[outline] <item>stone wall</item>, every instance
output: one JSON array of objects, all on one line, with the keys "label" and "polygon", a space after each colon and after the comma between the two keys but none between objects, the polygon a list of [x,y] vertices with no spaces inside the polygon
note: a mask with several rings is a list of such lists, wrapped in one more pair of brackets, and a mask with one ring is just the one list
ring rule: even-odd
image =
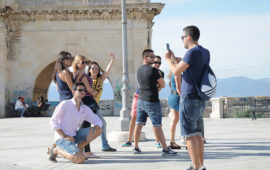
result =
[{"label": "stone wall", "polygon": [[245,114],[249,115],[252,112],[259,113],[263,113],[269,116],[270,116],[270,96],[259,96],[257,97],[223,97],[215,98],[211,99],[212,105],[212,110],[213,110],[210,116],[212,118],[221,118],[232,117],[236,117],[237,114]]},{"label": "stone wall", "polygon": [[[207,118],[219,118],[234,117],[235,114],[241,112],[251,112],[256,111],[254,112],[258,113],[262,112],[270,116],[270,96],[265,96],[267,97],[246,97],[238,98],[226,97],[214,98],[209,101],[206,102],[206,108],[204,113],[204,117]],[[100,101],[101,113],[105,116],[116,116],[120,114],[118,113],[114,113],[114,101],[112,100],[102,100]],[[168,116],[169,112],[169,108],[167,102],[164,98],[161,102],[162,108],[162,112],[163,116]],[[46,116],[51,116],[54,110],[55,106],[50,106],[50,107],[46,113]],[[131,109],[131,102],[129,105],[129,109]]]},{"label": "stone wall", "polygon": [[[114,113],[114,101],[112,100],[100,100],[100,101],[99,105],[101,109],[100,112],[105,116],[117,116],[120,114],[118,113]],[[166,99],[161,99],[163,100],[160,100],[162,108],[162,115],[165,117],[169,116],[169,112],[170,112],[168,104]],[[204,117],[205,117],[209,118],[211,111],[211,101],[207,102],[206,111],[205,109]],[[47,109],[45,117],[46,116],[50,116],[52,115],[55,108],[55,106],[50,106],[48,110]],[[130,102],[128,109],[131,110],[131,104]]]},{"label": "stone wall", "polygon": [[4,25],[0,19],[0,117],[4,117],[5,115],[5,105],[7,101],[6,100],[6,87],[7,69],[6,51],[6,30]]}]

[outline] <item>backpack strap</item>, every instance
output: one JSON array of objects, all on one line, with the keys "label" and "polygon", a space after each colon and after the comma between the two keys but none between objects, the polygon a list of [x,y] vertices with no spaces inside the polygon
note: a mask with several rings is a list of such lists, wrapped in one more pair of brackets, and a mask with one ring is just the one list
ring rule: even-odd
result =
[{"label": "backpack strap", "polygon": [[188,68],[187,71],[189,74],[192,80],[194,86],[195,86],[198,93],[199,95],[200,91],[194,77],[193,76],[193,75],[190,68]]}]

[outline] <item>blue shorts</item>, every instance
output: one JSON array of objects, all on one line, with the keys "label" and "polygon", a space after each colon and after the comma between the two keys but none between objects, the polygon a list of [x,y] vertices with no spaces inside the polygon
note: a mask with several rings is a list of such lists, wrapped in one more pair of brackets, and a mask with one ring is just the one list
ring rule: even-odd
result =
[{"label": "blue shorts", "polygon": [[201,136],[202,136],[202,132],[204,125],[203,121],[203,117],[205,106],[205,102],[204,100],[192,99],[181,99],[180,102],[180,108],[179,110],[180,116],[181,136],[189,137],[198,135]]},{"label": "blue shorts", "polygon": [[175,94],[170,94],[168,98],[168,104],[171,110],[172,109],[173,109],[178,112],[179,110],[179,108],[180,96]]},{"label": "blue shorts", "polygon": [[154,126],[161,126],[162,116],[161,107],[160,102],[150,102],[139,100],[138,99],[137,110],[137,118],[136,120],[137,124],[146,124],[147,119],[148,115],[151,120],[153,125]]},{"label": "blue shorts", "polygon": [[76,146],[86,140],[89,133],[90,127],[88,128],[82,128],[77,131],[76,136],[72,137],[74,138],[74,142],[69,141],[64,139],[59,139],[56,141],[56,145],[63,150],[73,155],[74,155],[81,150]]}]

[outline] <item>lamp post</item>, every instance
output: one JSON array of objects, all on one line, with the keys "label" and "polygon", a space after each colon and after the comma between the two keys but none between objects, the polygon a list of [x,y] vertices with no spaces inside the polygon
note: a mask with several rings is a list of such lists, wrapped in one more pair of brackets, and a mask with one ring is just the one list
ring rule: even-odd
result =
[{"label": "lamp post", "polygon": [[120,130],[123,131],[128,131],[129,125],[129,111],[127,107],[128,101],[128,91],[129,93],[128,84],[129,80],[128,75],[128,65],[127,46],[127,28],[126,9],[126,0],[122,0],[122,42],[123,68],[123,74],[122,81],[123,85],[121,90],[122,94],[122,108],[120,112]]},{"label": "lamp post", "polygon": [[[122,92],[122,108],[120,112],[120,130],[111,132],[108,137],[109,141],[127,141],[128,137],[129,123],[130,122],[129,118],[130,112],[127,107],[128,101],[128,91],[129,93],[128,84],[129,80],[128,75],[128,65],[127,46],[127,28],[126,9],[126,0],[122,0],[122,44],[123,64],[123,75],[122,80],[123,86],[121,90]],[[144,141],[146,140],[144,131],[143,133],[142,131],[141,134],[140,141]]]}]

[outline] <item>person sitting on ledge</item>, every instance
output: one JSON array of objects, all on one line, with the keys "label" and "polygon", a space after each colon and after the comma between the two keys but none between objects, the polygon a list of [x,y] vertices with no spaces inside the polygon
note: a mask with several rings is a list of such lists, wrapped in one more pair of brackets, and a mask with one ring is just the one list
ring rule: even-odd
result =
[{"label": "person sitting on ledge", "polygon": [[42,112],[45,105],[45,100],[43,96],[40,96],[39,98],[38,96],[37,103],[38,116],[41,116],[41,110]]},{"label": "person sitting on ledge", "polygon": [[[80,82],[76,82],[73,87],[74,93],[74,97],[71,99],[62,101],[56,108],[54,112],[50,122],[52,127],[55,132],[55,138],[56,146],[51,147],[49,154],[49,160],[53,162],[57,162],[56,158],[58,154],[71,161],[78,164],[83,162],[86,158],[83,152],[83,148],[88,144],[99,136],[102,132],[102,122],[97,115],[95,115],[89,107],[83,104],[82,99],[85,95],[85,91],[86,91],[84,83]],[[83,121],[87,121],[96,126],[93,127],[83,128],[79,129],[83,122]]]},{"label": "person sitting on ledge", "polygon": [[18,97],[18,98],[15,104],[15,110],[19,112],[20,112],[20,117],[23,118],[24,116],[25,111],[30,107],[26,104],[24,104],[24,98],[22,97]]}]

